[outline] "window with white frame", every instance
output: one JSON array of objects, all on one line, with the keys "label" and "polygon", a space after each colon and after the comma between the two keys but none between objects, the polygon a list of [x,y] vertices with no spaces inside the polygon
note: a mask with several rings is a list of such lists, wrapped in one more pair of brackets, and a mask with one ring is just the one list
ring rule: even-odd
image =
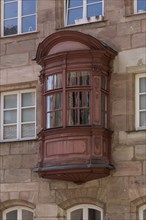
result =
[{"label": "window with white frame", "polygon": [[29,208],[18,206],[16,207],[10,208],[5,210],[3,213],[3,220],[33,220],[33,211]]},{"label": "window with white frame", "polygon": [[65,1],[66,5],[65,17],[66,25],[73,25],[81,23],[91,22],[95,21],[100,20],[102,15],[103,15],[103,0],[67,0]]},{"label": "window with white frame", "polygon": [[1,95],[1,107],[2,105],[1,120],[2,124],[1,129],[1,136],[3,141],[22,139],[30,139],[35,138],[36,134],[36,104],[35,91],[33,90],[26,90],[22,91],[19,91],[3,93]]},{"label": "window with white frame", "polygon": [[146,204],[142,206],[139,208],[139,220],[146,220]]},{"label": "window with white frame", "polygon": [[27,33],[36,31],[36,1],[38,0],[2,0],[2,20],[2,36],[14,35],[23,33]]},{"label": "window with white frame", "polygon": [[135,0],[135,13],[142,13],[146,11],[146,0]]},{"label": "window with white frame", "polygon": [[67,219],[70,220],[85,220],[83,219],[90,220],[103,220],[103,210],[100,208],[94,205],[93,205],[83,204],[85,205],[80,205],[70,208],[67,212]]},{"label": "window with white frame", "polygon": [[136,75],[136,128],[139,129],[146,129],[146,74],[138,74],[140,75]]}]

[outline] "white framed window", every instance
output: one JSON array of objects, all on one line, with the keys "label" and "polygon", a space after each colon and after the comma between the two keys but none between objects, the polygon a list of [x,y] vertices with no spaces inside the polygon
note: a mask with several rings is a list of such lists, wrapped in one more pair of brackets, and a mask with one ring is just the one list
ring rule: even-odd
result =
[{"label": "white framed window", "polygon": [[94,22],[102,19],[103,13],[103,0],[65,0],[65,25],[73,25],[85,23],[92,22]]},{"label": "white framed window", "polygon": [[36,99],[35,90],[18,90],[20,91],[6,92],[1,94],[1,104],[2,108],[1,115],[1,136],[3,141],[17,140],[26,139],[34,139],[36,136]]},{"label": "white framed window", "polygon": [[70,220],[85,220],[83,219],[90,220],[103,220],[103,210],[100,208],[94,205],[82,204],[84,205],[78,205],[69,209],[67,212],[67,219]]},{"label": "white framed window", "polygon": [[3,213],[3,220],[33,220],[33,211],[29,208],[18,206],[15,207],[6,209]]},{"label": "white framed window", "polygon": [[135,113],[136,117],[136,128],[137,130],[142,129],[146,129],[146,74],[139,74],[137,75],[136,76],[136,93],[135,91],[136,97],[136,115]]},{"label": "white framed window", "polygon": [[36,7],[37,0],[2,0],[2,5],[1,9],[2,13],[1,12],[2,17],[1,18],[2,36],[16,35],[19,34],[24,33],[35,32],[36,30],[36,11],[37,11]]},{"label": "white framed window", "polygon": [[139,220],[146,220],[146,204],[142,206],[139,208]]},{"label": "white framed window", "polygon": [[134,9],[135,13],[141,13],[146,12],[146,0],[134,0],[134,7],[135,11]]}]

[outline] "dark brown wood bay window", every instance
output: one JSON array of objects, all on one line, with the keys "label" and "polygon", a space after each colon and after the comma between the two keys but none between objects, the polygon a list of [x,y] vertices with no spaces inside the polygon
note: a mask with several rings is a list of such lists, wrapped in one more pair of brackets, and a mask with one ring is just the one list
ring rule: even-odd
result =
[{"label": "dark brown wood bay window", "polygon": [[39,173],[44,178],[65,180],[80,183],[95,179],[104,177],[110,174],[110,170],[113,169],[110,158],[111,138],[109,111],[109,94],[110,72],[110,64],[116,55],[116,52],[96,39],[88,35],[74,31],[62,31],[53,34],[44,40],[38,47],[36,58],[37,63],[43,67],[40,75],[40,79],[42,86],[42,129],[39,134],[40,148],[38,167],[34,168],[34,171]]}]

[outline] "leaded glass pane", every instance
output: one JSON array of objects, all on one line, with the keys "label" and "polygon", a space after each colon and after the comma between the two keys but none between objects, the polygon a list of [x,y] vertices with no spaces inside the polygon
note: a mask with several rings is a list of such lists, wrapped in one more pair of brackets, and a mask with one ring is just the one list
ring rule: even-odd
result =
[{"label": "leaded glass pane", "polygon": [[47,97],[47,112],[59,109],[63,108],[62,107],[62,93],[56,93],[56,94],[48,96]]},{"label": "leaded glass pane", "polygon": [[70,126],[74,125],[77,125],[79,120],[78,117],[78,110],[76,109],[70,109],[72,110],[68,110],[68,125]]},{"label": "leaded glass pane", "polygon": [[83,220],[83,209],[77,209],[79,210],[72,211],[71,214],[71,220]]},{"label": "leaded glass pane", "polygon": [[107,89],[107,78],[106,77],[102,75],[101,78],[101,88],[105,90]]},{"label": "leaded glass pane", "polygon": [[17,108],[17,95],[15,94],[13,95],[8,95],[4,96],[4,109],[15,108]]},{"label": "leaded glass pane", "polygon": [[71,108],[78,107],[79,103],[78,96],[78,92],[69,92],[68,95],[68,108]]},{"label": "leaded glass pane", "polygon": [[33,123],[29,124],[23,124],[21,128],[21,138],[35,137],[35,124]]},{"label": "leaded glass pane", "polygon": [[143,127],[144,126],[145,128],[146,124],[146,111],[142,112],[140,112],[140,127]]},{"label": "leaded glass pane", "polygon": [[146,77],[142,77],[144,78],[140,78],[139,91],[141,93],[146,92]]},{"label": "leaded glass pane", "polygon": [[17,110],[8,110],[4,112],[4,124],[10,124],[18,122],[17,121]]},{"label": "leaded glass pane", "polygon": [[97,16],[102,15],[102,2],[100,3],[92,4],[87,6],[87,17]]},{"label": "leaded glass pane", "polygon": [[49,76],[48,75],[47,82],[47,86],[46,84],[47,90],[52,90],[54,88],[53,85],[53,75]]},{"label": "leaded glass pane", "polygon": [[88,72],[68,72],[67,85],[70,86],[86,86],[90,85],[90,73]]},{"label": "leaded glass pane", "polygon": [[36,31],[36,16],[34,15],[30,16],[24,17],[22,19],[22,33],[24,33]]},{"label": "leaded glass pane", "polygon": [[8,139],[16,139],[17,137],[17,129],[16,125],[13,125],[9,126],[4,126],[3,133],[3,137],[5,140]]},{"label": "leaded glass pane", "polygon": [[79,116],[80,118],[79,124],[82,125],[89,125],[90,123],[90,118],[89,109],[81,109],[80,112]]},{"label": "leaded glass pane", "polygon": [[88,212],[88,220],[101,220],[101,212],[97,210],[93,209],[90,209],[89,207]]},{"label": "leaded glass pane", "polygon": [[22,220],[33,220],[33,213],[27,210],[22,210]]},{"label": "leaded glass pane", "polygon": [[140,110],[146,109],[146,94],[144,95],[140,95]]},{"label": "leaded glass pane", "polygon": [[79,106],[82,107],[89,107],[89,92],[79,92]]},{"label": "leaded glass pane", "polygon": [[47,80],[46,89],[49,90],[62,88],[62,74],[56,74],[54,75],[48,76]]},{"label": "leaded glass pane", "polygon": [[21,106],[24,107],[30,106],[34,106],[35,104],[35,93],[33,92],[29,93],[22,93],[22,97],[21,95],[22,101]]},{"label": "leaded glass pane", "polygon": [[17,34],[17,27],[18,29],[17,19],[10,19],[12,20],[8,20],[4,21],[4,34],[5,36],[10,35]]},{"label": "leaded glass pane", "polygon": [[15,211],[11,211],[6,214],[6,220],[17,220],[17,210],[13,210]]},{"label": "leaded glass pane", "polygon": [[101,117],[102,125],[103,127],[107,127],[107,96],[104,94],[102,94],[101,99]]},{"label": "leaded glass pane", "polygon": [[56,74],[58,75],[54,75],[54,89],[62,88],[62,74]]},{"label": "leaded glass pane", "polygon": [[35,109],[33,108],[29,108],[27,109],[22,109],[21,122],[28,122],[35,121]]},{"label": "leaded glass pane", "polygon": [[62,111],[55,111],[57,112],[53,112],[47,113],[47,128],[61,127],[62,125]]}]

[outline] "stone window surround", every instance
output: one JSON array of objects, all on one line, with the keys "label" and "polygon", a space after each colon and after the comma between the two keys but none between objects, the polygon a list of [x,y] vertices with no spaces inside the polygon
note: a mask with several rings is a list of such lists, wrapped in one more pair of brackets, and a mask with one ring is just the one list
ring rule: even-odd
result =
[{"label": "stone window surround", "polygon": [[[19,90],[11,90],[5,91],[5,88],[3,92],[3,89],[2,92],[0,94],[0,101],[2,104],[2,97],[4,97],[4,95],[11,94],[18,94],[19,97],[23,92],[25,93],[30,92],[34,92],[35,94],[35,107],[34,105],[35,111],[35,115],[36,113],[36,98],[37,100],[36,94],[36,90],[35,88],[29,89],[31,88],[27,89],[23,88],[22,91],[19,86]],[[36,139],[36,134],[35,134],[35,137],[30,138],[20,139],[20,138],[19,136],[17,140],[17,138],[12,140],[13,139],[4,139],[3,141],[2,136],[2,129],[3,131],[2,127],[3,125],[1,122],[1,127],[0,131],[1,129],[0,138],[0,142],[18,141],[19,139],[19,141],[22,140],[29,140]],[[36,133],[36,115],[35,117],[35,133]],[[17,110],[20,110],[20,102],[18,107],[17,105]],[[2,112],[1,112],[3,109],[1,108],[0,110],[1,115],[2,117]],[[17,124],[20,124],[20,121],[17,121]],[[1,116],[0,119],[0,123],[2,119],[2,118]],[[0,105],[3,106],[3,104]],[[19,114],[19,113],[20,112],[16,113]],[[18,97],[17,98],[18,100]]]},{"label": "stone window surround", "polygon": [[[135,99],[136,93],[136,80],[135,80],[138,75],[146,74],[145,69],[146,71],[146,64],[141,63],[143,64],[137,64],[137,66],[130,66],[126,67],[126,72],[128,80],[127,87],[127,94],[132,94],[130,95],[132,102],[133,107],[132,109],[130,108],[131,104],[132,103],[127,101],[127,112],[128,114],[127,119],[127,123],[126,132],[144,132],[146,129],[136,129],[136,108],[135,110],[136,102],[136,97]],[[133,117],[131,121],[129,114],[131,114],[131,112],[134,117]],[[130,91],[131,89],[132,93]],[[145,133],[144,134],[145,136]]]},{"label": "stone window surround", "polygon": [[144,206],[145,204],[146,206],[146,196],[141,197],[134,199],[136,200],[131,201],[130,208],[130,212],[134,220],[141,220],[143,219],[139,219],[139,214],[140,208]]},{"label": "stone window surround", "polygon": [[143,217],[143,213],[146,209],[146,204],[142,205],[144,206],[139,207],[139,218],[140,220],[144,220]]},{"label": "stone window surround", "polygon": [[13,199],[15,200],[8,200],[0,203],[0,219],[2,219],[2,217],[3,211],[12,207],[20,206],[23,207],[21,206],[28,208],[32,210],[32,212],[33,212],[36,206],[33,204],[25,200]]},{"label": "stone window surround", "polygon": [[137,10],[137,1],[139,0],[124,0],[125,6],[125,16],[129,16],[137,14],[142,14],[146,12],[144,12],[138,13]]},{"label": "stone window surround", "polygon": [[146,78],[146,73],[142,73],[140,74],[136,74],[135,79],[135,114],[136,112],[135,117],[136,115],[135,122],[135,126],[137,130],[144,130],[146,129],[145,125],[144,127],[140,127],[139,122],[140,113],[139,106],[139,95],[140,97],[139,89],[139,85],[140,87],[139,82],[140,84],[139,79],[142,78]]}]

